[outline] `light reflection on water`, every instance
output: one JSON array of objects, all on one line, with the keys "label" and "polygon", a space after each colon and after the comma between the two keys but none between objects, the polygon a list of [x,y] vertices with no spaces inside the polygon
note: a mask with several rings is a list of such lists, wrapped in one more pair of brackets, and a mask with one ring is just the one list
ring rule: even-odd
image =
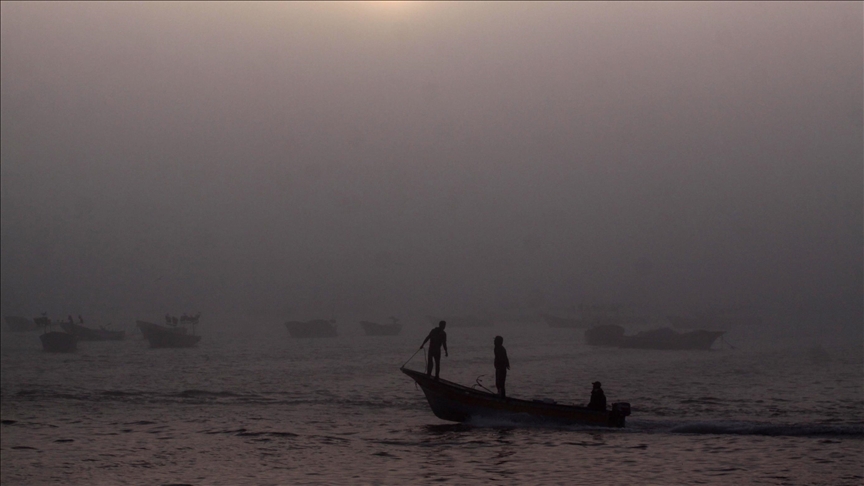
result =
[{"label": "light reflection on water", "polygon": [[[469,385],[480,375],[491,375],[493,335],[503,334],[512,365],[507,384],[511,395],[526,398],[551,397],[564,402],[587,402],[591,381],[602,381],[610,401],[630,401],[634,409],[626,428],[530,426],[480,420],[467,424],[444,423],[432,415],[422,393],[397,368],[414,352],[428,329],[426,324],[407,328],[396,338],[368,338],[344,324],[337,339],[292,340],[280,326],[247,335],[211,332],[195,350],[152,350],[135,337],[119,343],[82,343],[76,355],[43,354],[34,334],[4,334],[2,341],[2,484],[93,483],[281,484],[350,482],[399,484],[447,479],[457,483],[488,482],[611,484],[728,484],[733,482],[775,484],[861,484],[864,470],[864,379],[859,350],[831,352],[830,359],[815,363],[805,350],[773,351],[723,349],[709,352],[663,352],[586,348],[578,332],[519,326],[447,330],[451,356],[442,360],[442,377]],[[409,364],[420,369],[422,357]]]}]

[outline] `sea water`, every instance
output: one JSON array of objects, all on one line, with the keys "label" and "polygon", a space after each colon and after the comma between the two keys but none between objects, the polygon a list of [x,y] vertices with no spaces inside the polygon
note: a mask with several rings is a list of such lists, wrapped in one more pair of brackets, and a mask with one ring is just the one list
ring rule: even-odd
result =
[{"label": "sea water", "polygon": [[[582,404],[589,400],[592,381],[601,381],[609,402],[626,401],[633,407],[625,429],[481,421],[465,424],[446,423],[433,415],[423,394],[398,368],[414,353],[431,326],[424,322],[408,322],[397,337],[365,337],[357,322],[341,321],[337,339],[291,339],[283,326],[236,322],[221,329],[199,325],[203,340],[194,349],[149,349],[130,321],[125,342],[81,342],[75,354],[43,353],[36,333],[3,333],[1,350],[0,411],[2,418],[0,483],[5,484],[407,484],[445,481],[457,484],[501,482],[508,484],[751,484],[861,485],[864,480],[864,372],[861,343],[814,349],[806,345],[760,346],[730,334],[711,351],[662,351],[595,348],[585,345],[581,331],[549,328],[539,323],[498,325],[488,328],[447,328],[450,357],[442,357],[442,379],[494,388],[493,337],[503,335],[511,364],[507,387],[509,396]],[[422,351],[406,366],[422,370]]]}]

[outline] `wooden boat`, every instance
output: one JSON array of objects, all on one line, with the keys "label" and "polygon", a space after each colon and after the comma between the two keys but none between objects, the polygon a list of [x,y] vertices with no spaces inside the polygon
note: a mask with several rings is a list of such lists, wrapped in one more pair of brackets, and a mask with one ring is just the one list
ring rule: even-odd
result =
[{"label": "wooden boat", "polygon": [[536,400],[532,401],[512,398],[502,398],[495,394],[481,391],[441,379],[436,379],[423,373],[401,367],[401,371],[413,379],[422,389],[434,414],[445,421],[465,422],[473,418],[487,418],[504,419],[517,422],[533,422],[621,427],[625,426],[625,417],[630,415],[630,403],[614,403],[611,410],[596,410],[585,407],[559,404],[549,400]]},{"label": "wooden boat", "polygon": [[182,334],[187,334],[188,330],[184,327],[164,326],[146,321],[136,320],[136,323],[145,340],[149,338],[151,331],[159,331],[172,332]]},{"label": "wooden boat", "polygon": [[104,328],[96,329],[89,328],[78,324],[66,322],[60,324],[64,331],[77,336],[80,341],[96,341],[119,340],[123,340],[125,337],[125,331],[112,331]]},{"label": "wooden boat", "polygon": [[8,330],[12,332],[28,332],[37,331],[40,329],[32,320],[25,317],[15,316],[5,316],[4,318],[7,324]]},{"label": "wooden boat", "polygon": [[668,328],[663,328],[640,332],[634,335],[626,336],[623,327],[615,325],[601,325],[585,331],[585,339],[587,344],[597,346],[606,346],[624,348],[670,350],[705,350],[710,349],[714,342],[726,332],[719,331],[698,330],[680,333]]},{"label": "wooden boat", "polygon": [[384,324],[368,321],[360,321],[360,324],[367,336],[393,336],[398,335],[401,331],[402,325],[394,321],[392,324]]},{"label": "wooden boat", "polygon": [[177,331],[173,329],[162,326],[149,329],[146,336],[151,348],[187,348],[195,346],[201,340],[201,336]]},{"label": "wooden boat", "polygon": [[49,352],[56,352],[60,353],[73,352],[77,349],[78,336],[66,332],[53,331],[40,334],[40,339],[44,351]]},{"label": "wooden boat", "polygon": [[337,336],[337,331],[334,320],[329,320],[317,319],[303,322],[301,321],[289,321],[284,324],[293,338],[328,338]]}]

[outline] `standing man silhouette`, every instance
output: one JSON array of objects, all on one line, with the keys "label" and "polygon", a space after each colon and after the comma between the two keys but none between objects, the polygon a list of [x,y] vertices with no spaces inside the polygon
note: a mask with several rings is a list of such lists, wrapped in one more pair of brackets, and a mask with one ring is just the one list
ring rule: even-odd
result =
[{"label": "standing man silhouette", "polygon": [[435,367],[435,378],[439,380],[440,369],[441,349],[442,345],[445,352],[445,356],[449,356],[447,349],[445,328],[446,322],[441,320],[437,328],[433,328],[420,346],[421,350],[428,340],[429,344],[429,352],[427,358],[427,376],[431,376],[433,365],[433,358]]},{"label": "standing man silhouette", "polygon": [[496,336],[494,339],[494,364],[496,372],[496,385],[499,396],[503,398],[506,397],[505,386],[507,372],[510,368],[510,365],[506,350],[503,346],[503,336]]}]

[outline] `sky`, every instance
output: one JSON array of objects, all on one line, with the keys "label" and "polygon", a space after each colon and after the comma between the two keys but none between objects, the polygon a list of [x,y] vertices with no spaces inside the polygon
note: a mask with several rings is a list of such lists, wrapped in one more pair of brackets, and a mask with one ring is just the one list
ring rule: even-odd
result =
[{"label": "sky", "polygon": [[2,312],[34,314],[227,312],[279,316],[493,313],[527,314],[584,303],[622,303],[674,314],[743,307],[848,313],[861,326],[864,271],[864,8],[860,2],[622,3],[425,3],[403,2],[335,3],[77,3],[3,2],[0,13],[0,151]]}]

